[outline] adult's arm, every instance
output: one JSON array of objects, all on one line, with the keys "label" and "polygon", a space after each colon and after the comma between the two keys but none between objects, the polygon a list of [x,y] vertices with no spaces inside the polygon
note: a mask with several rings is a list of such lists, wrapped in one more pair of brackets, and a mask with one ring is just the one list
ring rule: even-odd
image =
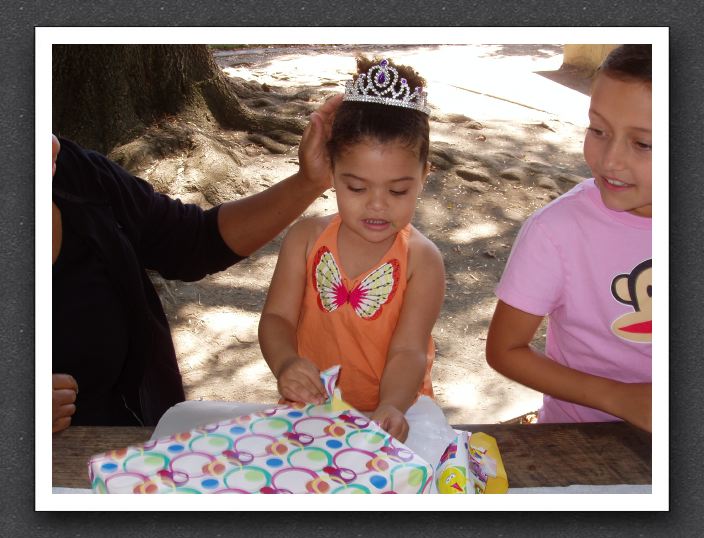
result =
[{"label": "adult's arm", "polygon": [[334,113],[342,99],[336,95],[313,114],[304,134],[299,152],[301,165],[298,173],[261,193],[204,211],[194,204],[184,204],[154,190],[149,183],[132,175],[106,157],[62,139],[63,148],[58,157],[54,188],[67,191],[82,198],[109,205],[118,227],[133,247],[143,267],[159,272],[164,278],[194,281],[232,265],[273,238],[330,185],[331,169],[325,145]]},{"label": "adult's arm", "polygon": [[341,101],[342,97],[338,95],[330,99],[312,114],[310,121],[304,132],[299,149],[300,168],[297,173],[259,193],[239,200],[228,202],[222,205],[218,214],[218,226],[223,239],[232,251],[242,256],[248,256],[272,239],[296,218],[319,196],[331,185],[332,172],[326,145],[335,112]]}]

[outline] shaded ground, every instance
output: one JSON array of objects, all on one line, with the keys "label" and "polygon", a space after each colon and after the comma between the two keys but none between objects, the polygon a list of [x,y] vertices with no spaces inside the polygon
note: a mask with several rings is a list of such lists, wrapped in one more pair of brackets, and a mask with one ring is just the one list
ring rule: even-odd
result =
[{"label": "shaded ground", "polygon": [[[495,302],[493,293],[521,224],[527,216],[590,174],[580,154],[588,101],[585,93],[589,83],[571,70],[561,69],[562,47],[555,45],[466,45],[374,47],[399,62],[413,65],[426,79],[433,112],[431,119],[431,151],[432,173],[418,206],[414,224],[438,245],[445,258],[448,294],[433,334],[438,352],[433,375],[437,399],[452,424],[506,421],[538,408],[541,395],[499,376],[484,361],[485,336]],[[273,403],[277,398],[275,381],[261,355],[257,340],[257,325],[282,237],[229,270],[196,283],[167,282],[154,275],[172,329],[188,398]],[[225,157],[183,155],[137,171],[167,193],[206,206],[257,191],[293,173],[297,167],[297,138],[291,135],[266,137],[221,131],[219,141],[238,147],[239,170]],[[229,76],[257,82],[272,98],[254,97],[247,103],[254,108],[304,117],[329,95],[340,90],[354,68],[353,52],[365,47],[329,46],[216,51],[216,60]],[[335,211],[335,194],[329,190],[308,209],[307,214],[327,214]],[[174,182],[159,184],[165,171],[170,171]],[[217,181],[202,181],[203,174],[211,176],[220,170]]]}]

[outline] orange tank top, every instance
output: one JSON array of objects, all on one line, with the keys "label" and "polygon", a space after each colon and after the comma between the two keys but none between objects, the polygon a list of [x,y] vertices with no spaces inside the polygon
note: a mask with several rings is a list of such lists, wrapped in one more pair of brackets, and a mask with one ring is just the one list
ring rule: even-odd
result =
[{"label": "orange tank top", "polygon": [[[359,411],[373,411],[378,406],[380,384],[386,361],[389,346],[399,318],[407,283],[408,240],[411,229],[410,224],[400,231],[392,245],[375,267],[353,280],[349,279],[340,265],[337,242],[340,218],[337,214],[316,241],[306,261],[306,285],[297,330],[298,352],[300,356],[309,359],[321,370],[340,364],[341,368],[338,383],[343,399]],[[430,337],[427,350],[427,363],[423,382],[418,394],[433,395],[430,373],[435,352],[433,341]]]}]

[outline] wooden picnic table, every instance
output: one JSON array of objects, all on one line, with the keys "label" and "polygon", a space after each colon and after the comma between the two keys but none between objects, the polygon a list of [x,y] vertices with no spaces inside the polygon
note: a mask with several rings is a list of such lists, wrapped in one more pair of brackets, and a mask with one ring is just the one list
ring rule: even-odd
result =
[{"label": "wooden picnic table", "polygon": [[[624,423],[584,423],[580,424],[492,424],[454,425],[456,429],[487,433],[496,439],[508,477],[510,488],[580,485],[612,485],[621,484],[642,485],[651,483],[651,435]],[[88,462],[91,456],[112,449],[122,448],[147,441],[153,432],[153,427],[116,427],[72,426],[54,435],[52,445],[53,487],[90,488],[88,476]]]}]

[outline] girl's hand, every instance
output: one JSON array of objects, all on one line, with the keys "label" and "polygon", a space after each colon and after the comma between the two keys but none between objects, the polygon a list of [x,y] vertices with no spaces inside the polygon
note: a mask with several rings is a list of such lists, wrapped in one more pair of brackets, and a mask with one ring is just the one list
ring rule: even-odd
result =
[{"label": "girl's hand", "polygon": [[293,357],[287,360],[279,370],[277,377],[277,383],[278,391],[284,399],[294,402],[321,404],[326,401],[327,395],[320,378],[320,372],[311,361],[305,359],[300,357]]},{"label": "girl's hand", "polygon": [[300,172],[306,179],[324,190],[331,186],[332,174],[332,167],[326,144],[330,137],[334,115],[342,100],[342,93],[329,99],[317,110],[311,114],[309,123],[303,134],[298,151],[300,166]]},{"label": "girl's hand", "polygon": [[630,383],[614,382],[613,390],[610,391],[608,408],[604,410],[630,423],[639,428],[649,432],[652,431],[652,383]]},{"label": "girl's hand", "polygon": [[390,404],[380,404],[372,414],[371,419],[377,422],[382,429],[401,442],[405,441],[408,435],[409,427],[403,412]]},{"label": "girl's hand", "polygon": [[75,401],[78,390],[78,386],[76,380],[71,376],[67,374],[52,374],[52,386],[53,390],[52,399],[52,433],[60,431],[68,427],[71,422],[71,417],[76,411]]}]

